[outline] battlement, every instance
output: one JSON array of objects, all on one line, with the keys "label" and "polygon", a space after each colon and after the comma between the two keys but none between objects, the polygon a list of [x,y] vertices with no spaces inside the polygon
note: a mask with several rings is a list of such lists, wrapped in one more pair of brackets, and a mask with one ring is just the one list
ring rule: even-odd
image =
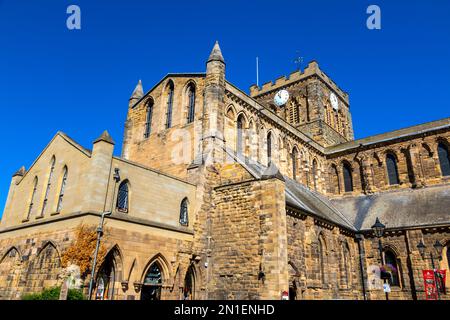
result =
[{"label": "battlement", "polygon": [[322,71],[319,67],[318,63],[314,60],[309,62],[307,66],[303,72],[299,70],[291,73],[287,76],[282,76],[276,79],[275,82],[271,81],[264,83],[260,88],[255,84],[250,87],[250,96],[254,98],[264,94],[266,94],[292,84],[313,75],[317,75],[329,86],[339,95],[340,95],[342,99],[348,103],[348,94],[338,87],[335,82]]}]

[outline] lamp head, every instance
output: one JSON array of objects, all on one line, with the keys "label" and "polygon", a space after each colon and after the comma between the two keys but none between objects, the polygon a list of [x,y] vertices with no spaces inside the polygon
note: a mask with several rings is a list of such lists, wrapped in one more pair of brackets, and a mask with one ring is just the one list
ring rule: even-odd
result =
[{"label": "lamp head", "polygon": [[114,170],[114,174],[113,177],[116,183],[120,181],[120,170],[119,168],[115,168]]},{"label": "lamp head", "polygon": [[425,253],[426,246],[425,245],[421,239],[419,243],[417,246],[418,249],[422,257],[424,257]]},{"label": "lamp head", "polygon": [[377,238],[381,238],[383,236],[385,228],[385,225],[381,223],[378,217],[377,216],[375,223],[371,228],[372,229],[374,233]]},{"label": "lamp head", "polygon": [[436,241],[433,245],[433,246],[435,249],[438,256],[439,257],[441,257],[442,252],[443,248],[442,244],[437,240]]}]

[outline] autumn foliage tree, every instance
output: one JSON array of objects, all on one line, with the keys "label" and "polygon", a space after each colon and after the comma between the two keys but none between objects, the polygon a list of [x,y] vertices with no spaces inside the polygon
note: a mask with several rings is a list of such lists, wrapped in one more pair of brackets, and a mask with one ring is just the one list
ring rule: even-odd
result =
[{"label": "autumn foliage tree", "polygon": [[[73,264],[79,266],[81,278],[85,279],[86,277],[91,271],[93,259],[97,238],[96,227],[88,227],[83,224],[81,224],[77,227],[75,240],[72,243],[62,254],[61,260],[63,268]],[[101,265],[106,255],[106,249],[102,241],[99,248],[97,259],[96,272]],[[103,236],[101,240],[105,240],[105,236]]]}]

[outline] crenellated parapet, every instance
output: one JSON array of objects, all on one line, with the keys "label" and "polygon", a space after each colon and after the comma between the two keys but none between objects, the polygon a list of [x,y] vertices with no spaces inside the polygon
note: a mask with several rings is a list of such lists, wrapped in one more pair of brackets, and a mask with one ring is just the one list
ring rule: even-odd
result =
[{"label": "crenellated parapet", "polygon": [[307,66],[303,71],[299,70],[291,73],[287,76],[282,76],[278,78],[274,81],[270,81],[265,83],[260,87],[255,84],[250,87],[250,96],[254,98],[258,97],[258,98],[266,94],[272,94],[276,91],[288,86],[290,86],[296,83],[307,79],[314,76],[318,77],[332,90],[344,101],[348,104],[349,102],[349,95],[344,91],[324,72],[320,69],[318,63],[314,60],[309,62]]}]

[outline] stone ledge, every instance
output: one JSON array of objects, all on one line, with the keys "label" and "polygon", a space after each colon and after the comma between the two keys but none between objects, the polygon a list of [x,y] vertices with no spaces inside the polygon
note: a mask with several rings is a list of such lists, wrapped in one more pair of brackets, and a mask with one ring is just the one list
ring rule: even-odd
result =
[{"label": "stone ledge", "polygon": [[[85,216],[95,216],[100,217],[102,213],[98,212],[76,212],[62,215],[58,215],[42,220],[29,222],[29,220],[25,221],[25,223],[20,225],[8,227],[0,230],[0,234],[16,230],[24,229],[35,226],[47,224],[59,221],[68,220],[77,218]],[[176,227],[161,223],[134,217],[132,217],[122,214],[113,213],[108,219],[121,221],[151,227],[187,234],[193,235],[195,233],[193,231],[185,227]],[[21,220],[23,221],[27,219]]]}]

